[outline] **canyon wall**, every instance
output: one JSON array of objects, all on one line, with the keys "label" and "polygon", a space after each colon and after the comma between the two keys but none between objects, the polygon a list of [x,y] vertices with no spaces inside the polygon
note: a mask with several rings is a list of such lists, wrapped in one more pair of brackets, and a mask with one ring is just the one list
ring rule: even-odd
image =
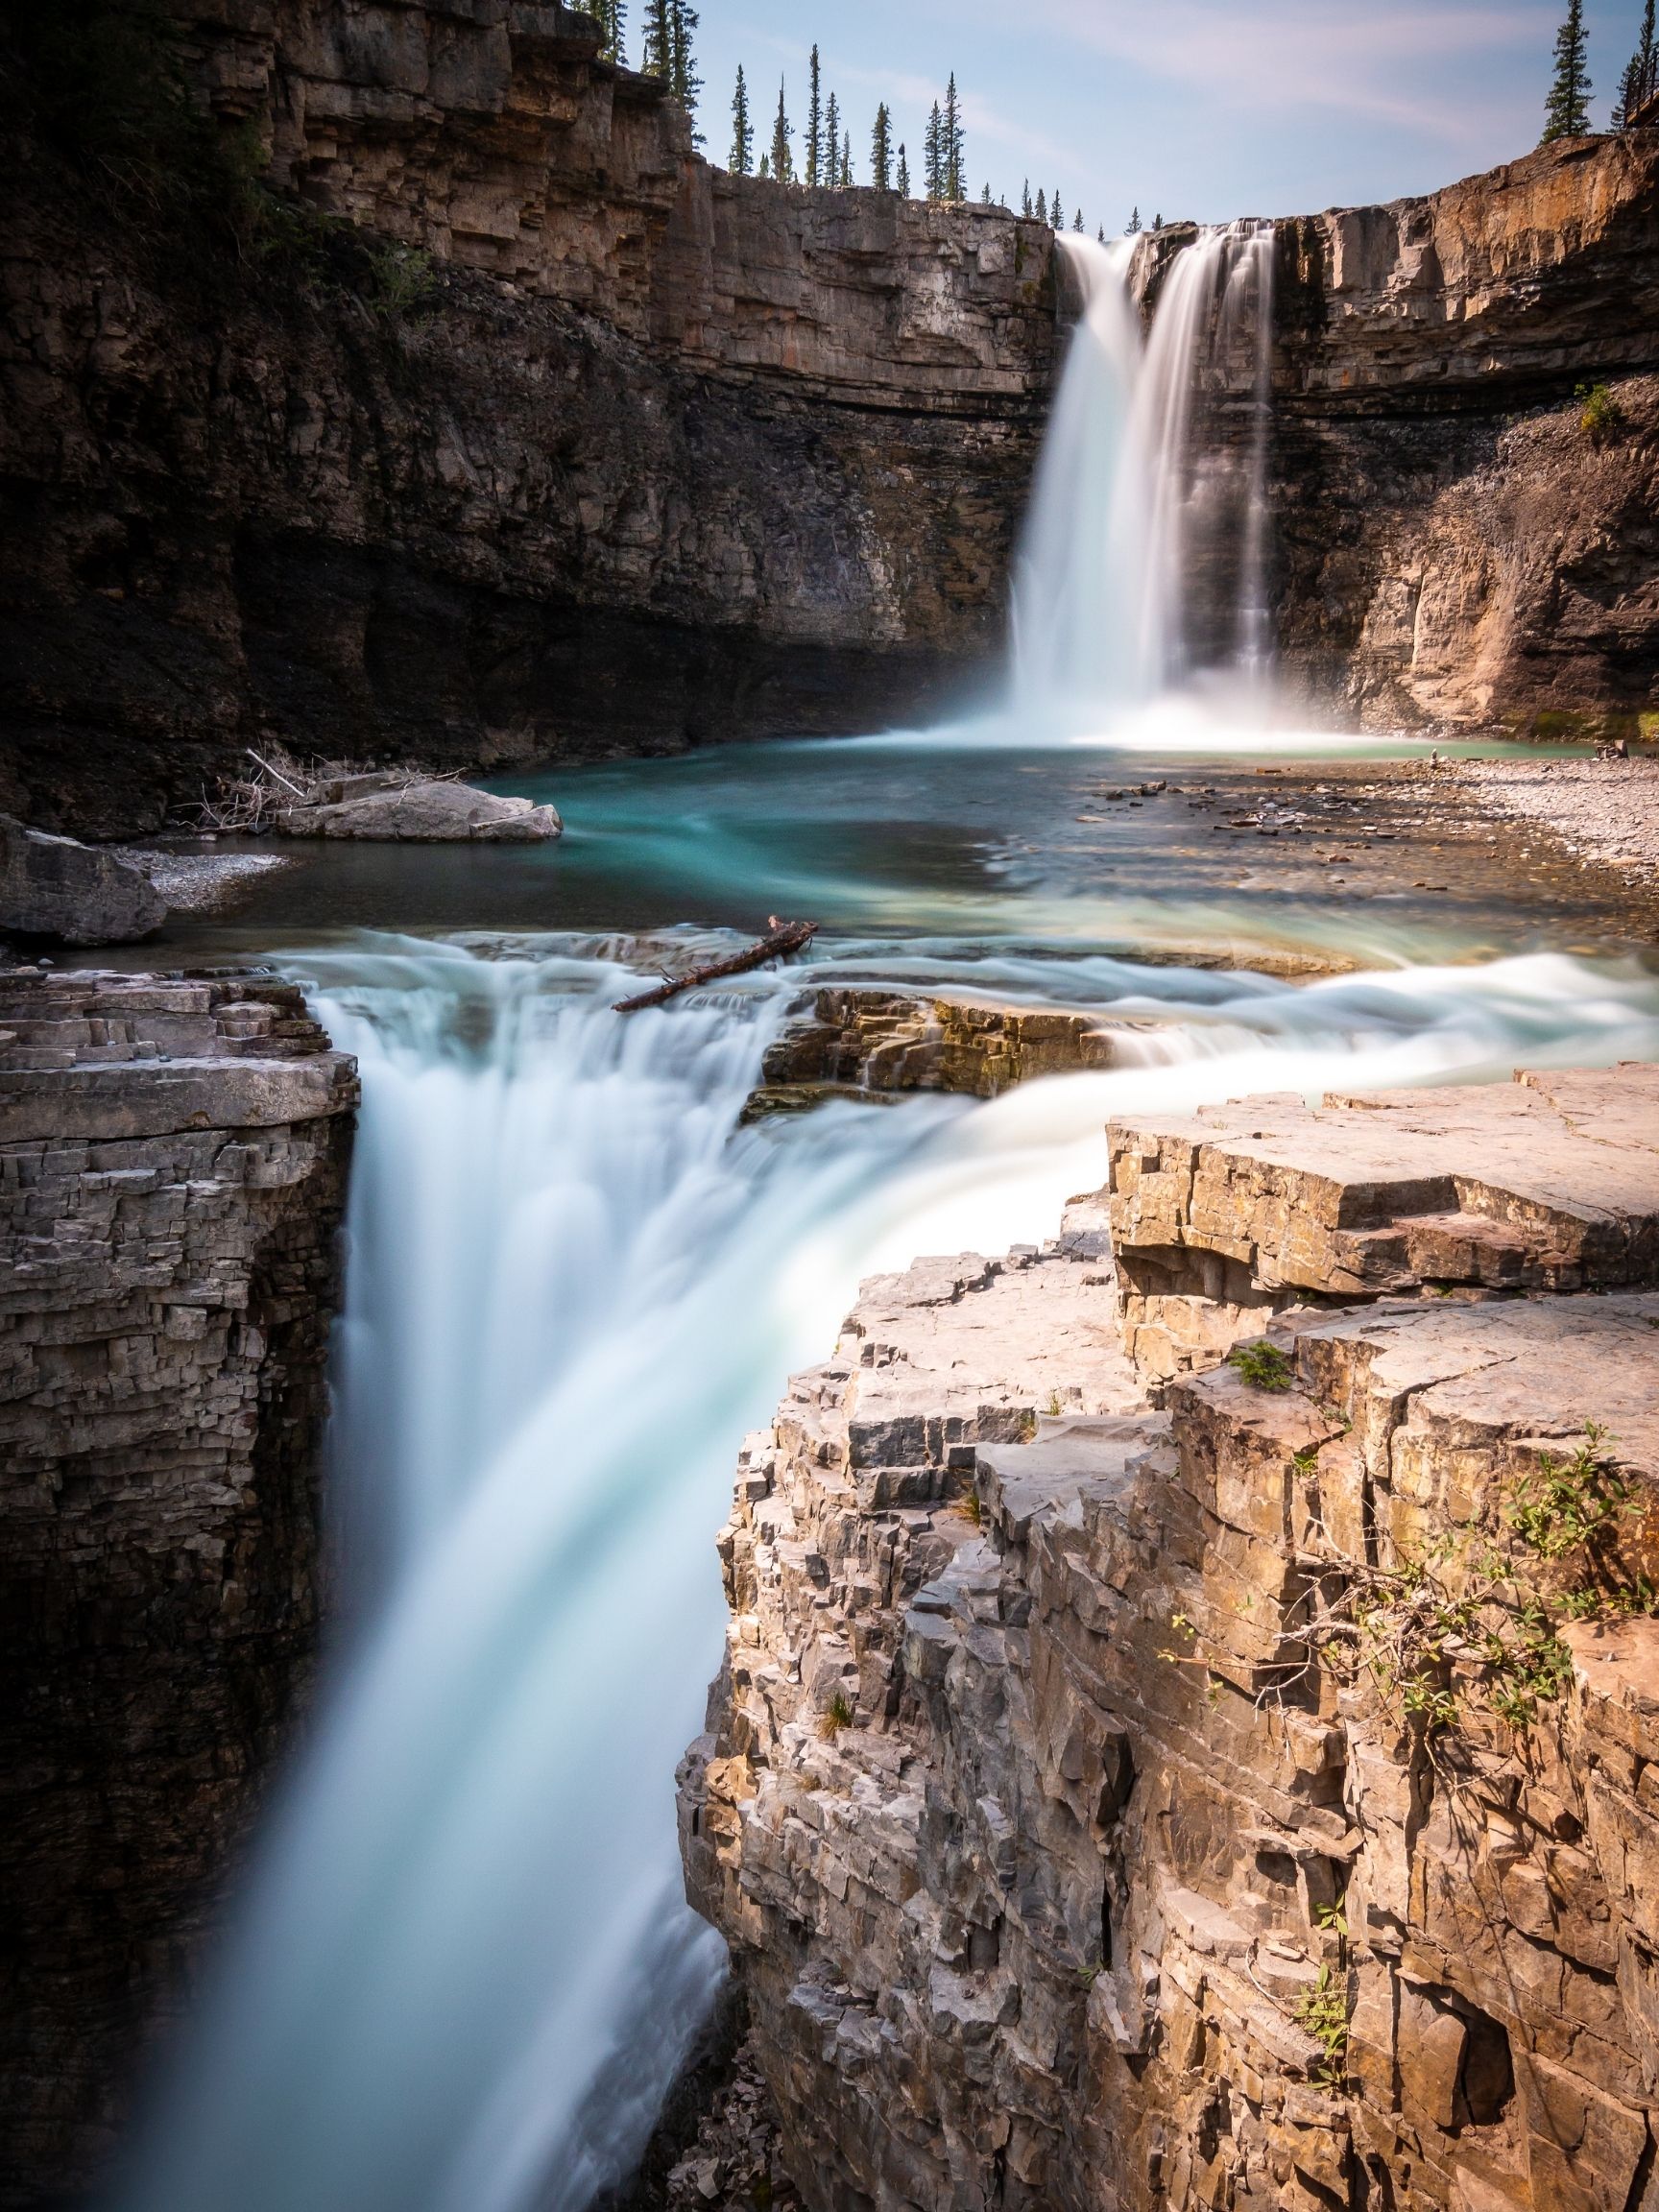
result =
[{"label": "canyon wall", "polygon": [[[1431,196],[1283,223],[1278,227],[1273,496],[1280,648],[1291,680],[1326,706],[1377,726],[1440,724],[1537,733],[1633,730],[1639,713],[1659,704],[1659,131],[1560,143]],[[1612,403],[1586,416],[1581,391],[1604,382]]]},{"label": "canyon wall", "polygon": [[757,733],[861,728],[939,696],[999,650],[1009,551],[1046,403],[1055,338],[1048,232],[993,210],[935,208],[882,193],[786,190],[711,169],[661,85],[601,61],[589,19],[519,0],[360,7],[180,0],[190,66],[246,176],[231,236],[160,237],[140,194],[102,194],[16,126],[11,133],[0,468],[7,507],[1,804],[46,826],[107,833],[154,822],[262,738],[325,755],[476,763],[659,750]]},{"label": "canyon wall", "polygon": [[810,2212],[1651,2212],[1659,2131],[1653,1902],[1659,1549],[1659,1158],[1653,1136],[1659,1070],[1532,1075],[1510,1087],[1301,1104],[1280,1098],[1111,1132],[1112,1178],[1042,1251],[931,1261],[865,1286],[832,1359],[794,1381],[770,1431],[747,1442],[720,1547],[733,1619],[708,1727],[682,1768],[682,1839],[690,1897],[732,1941],[791,2181]]},{"label": "canyon wall", "polygon": [[299,992],[268,976],[198,979],[13,971],[0,977],[0,1229],[7,1276],[0,1299],[0,1861],[8,1908],[0,1977],[0,2204],[67,2203],[103,2164],[129,2105],[136,2046],[178,1999],[224,1875],[309,1670],[318,1618],[318,1458],[355,1076],[306,1016]]}]

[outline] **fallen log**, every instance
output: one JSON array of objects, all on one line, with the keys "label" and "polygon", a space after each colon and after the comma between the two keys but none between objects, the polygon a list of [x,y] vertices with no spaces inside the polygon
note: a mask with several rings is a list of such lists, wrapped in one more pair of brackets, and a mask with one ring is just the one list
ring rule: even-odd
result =
[{"label": "fallen log", "polygon": [[629,1013],[663,1003],[685,991],[709,982],[752,971],[773,960],[801,950],[818,931],[817,923],[784,922],[774,916],[768,919],[768,935],[741,951],[722,959],[698,964],[680,976],[667,978],[651,990],[614,1003],[614,1012]]}]

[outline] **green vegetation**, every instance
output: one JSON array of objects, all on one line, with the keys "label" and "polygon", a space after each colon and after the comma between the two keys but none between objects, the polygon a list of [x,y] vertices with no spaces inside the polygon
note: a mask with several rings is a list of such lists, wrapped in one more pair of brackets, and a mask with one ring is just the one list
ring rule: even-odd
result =
[{"label": "green vegetation", "polygon": [[1540,143],[1587,134],[1590,131],[1589,99],[1593,88],[1587,71],[1587,36],[1584,25],[1582,0],[1569,0],[1568,13],[1557,32],[1554,50],[1554,73],[1546,104],[1546,124]]},{"label": "green vegetation", "polygon": [[1612,126],[1616,131],[1629,128],[1633,118],[1659,89],[1659,45],[1655,33],[1655,0],[1646,0],[1637,49],[1622,75],[1613,111]]},{"label": "green vegetation", "polygon": [[1249,1386],[1267,1392],[1282,1393],[1290,1390],[1295,1373],[1284,1351],[1263,1338],[1250,1344],[1237,1346],[1227,1355],[1226,1363],[1234,1368]]},{"label": "green vegetation", "polygon": [[1311,2077],[1320,2085],[1333,2090],[1339,2088],[1345,2078],[1348,2036],[1348,2006],[1345,1970],[1337,1972],[1328,1963],[1321,1966],[1315,1984],[1296,2008],[1294,2016],[1298,2025],[1320,2046],[1322,2056]]},{"label": "green vegetation", "polygon": [[1580,429],[1593,445],[1599,446],[1611,441],[1623,426],[1624,417],[1606,383],[1576,386],[1575,398],[1582,403],[1578,421]]},{"label": "green vegetation", "polygon": [[890,112],[885,103],[880,103],[878,108],[872,134],[871,158],[872,183],[878,190],[886,191],[892,189],[892,155]]},{"label": "green vegetation", "polygon": [[781,79],[778,108],[774,122],[769,169],[766,158],[761,161],[761,176],[769,175],[776,180],[789,183],[794,178],[792,144],[793,128],[786,113],[784,82]]},{"label": "green vegetation", "polygon": [[750,113],[744,69],[738,65],[732,109],[733,132],[729,166],[733,174],[746,177],[752,173],[754,133]]},{"label": "green vegetation", "polygon": [[1520,1480],[1508,1521],[1523,1544],[1548,1561],[1558,1561],[1581,1550],[1593,1555],[1601,1551],[1620,1516],[1641,1510],[1631,1502],[1630,1485],[1601,1448],[1608,1431],[1595,1423],[1586,1423],[1585,1439],[1570,1459],[1559,1460],[1548,1451],[1540,1455],[1536,1470]]},{"label": "green vegetation", "polygon": [[844,1729],[853,1725],[854,1719],[854,1708],[843,1692],[839,1688],[832,1693],[820,1722],[820,1735],[826,1741],[832,1741]]},{"label": "green vegetation", "polygon": [[624,32],[627,0],[588,0],[584,12],[590,14],[600,26],[603,36],[600,52],[603,58],[619,65],[625,65]]}]

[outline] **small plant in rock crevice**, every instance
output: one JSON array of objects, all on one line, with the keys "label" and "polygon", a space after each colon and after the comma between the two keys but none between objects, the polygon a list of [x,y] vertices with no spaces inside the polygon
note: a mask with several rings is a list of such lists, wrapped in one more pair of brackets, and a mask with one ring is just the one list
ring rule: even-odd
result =
[{"label": "small plant in rock crevice", "polygon": [[820,1721],[819,1734],[826,1742],[833,1742],[840,1732],[854,1724],[854,1715],[853,1706],[843,1692],[838,1688],[831,1695]]},{"label": "small plant in rock crevice", "polygon": [[1346,2074],[1346,2055],[1349,2036],[1348,2005],[1345,1969],[1334,1970],[1330,1962],[1322,1965],[1312,1988],[1301,1999],[1293,2013],[1297,2024],[1319,2046],[1322,2056],[1310,2076],[1318,2085],[1334,2091],[1342,2086]]},{"label": "small plant in rock crevice", "polygon": [[1263,1338],[1253,1343],[1237,1346],[1226,1356],[1226,1364],[1234,1368],[1249,1387],[1272,1393],[1288,1392],[1294,1381],[1294,1371],[1288,1358],[1282,1349]]},{"label": "small plant in rock crevice", "polygon": [[1610,442],[1625,424],[1623,412],[1606,383],[1600,382],[1592,385],[1581,384],[1575,388],[1575,397],[1581,405],[1577,426],[1591,444],[1599,447]]}]

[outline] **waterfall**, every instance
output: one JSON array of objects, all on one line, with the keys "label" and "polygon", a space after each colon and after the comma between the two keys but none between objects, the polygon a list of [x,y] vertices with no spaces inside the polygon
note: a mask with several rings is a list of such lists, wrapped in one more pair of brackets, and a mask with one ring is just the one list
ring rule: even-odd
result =
[{"label": "waterfall", "polygon": [[1016,704],[1024,711],[1063,719],[1122,713],[1194,677],[1218,670],[1258,682],[1271,664],[1266,477],[1270,398],[1273,227],[1244,221],[1201,231],[1170,258],[1144,346],[1134,296],[1155,244],[1103,246],[1064,232],[1056,243],[1084,303],[1069,348],[1016,569],[1013,621]]},{"label": "waterfall", "polygon": [[[118,2203],[127,2212],[579,2212],[629,2169],[720,1966],[719,1947],[681,1900],[671,1796],[675,1760],[698,1727],[725,1621],[714,1551],[741,1435],[767,1419],[788,1370],[825,1355],[859,1275],[930,1251],[998,1250],[1052,1233],[1066,1193],[1100,1181],[1104,1120],[1266,1090],[1344,1090],[1659,1053],[1652,978],[1559,957],[1341,977],[1299,989],[1254,975],[1145,967],[1099,956],[912,947],[905,973],[989,996],[1094,1006],[1136,1022],[1139,1066],[1031,1085],[988,1105],[924,1097],[879,1107],[832,1100],[811,1115],[744,1128],[740,1108],[801,976],[776,974],[623,1022],[609,1010],[632,978],[602,947],[546,940],[513,950],[382,940],[290,965],[365,1076],[336,1453],[348,1507],[339,1566],[357,1616],[327,1674],[310,1738],[256,1851],[231,1936]],[[868,974],[878,947],[847,947],[840,973]]]}]

